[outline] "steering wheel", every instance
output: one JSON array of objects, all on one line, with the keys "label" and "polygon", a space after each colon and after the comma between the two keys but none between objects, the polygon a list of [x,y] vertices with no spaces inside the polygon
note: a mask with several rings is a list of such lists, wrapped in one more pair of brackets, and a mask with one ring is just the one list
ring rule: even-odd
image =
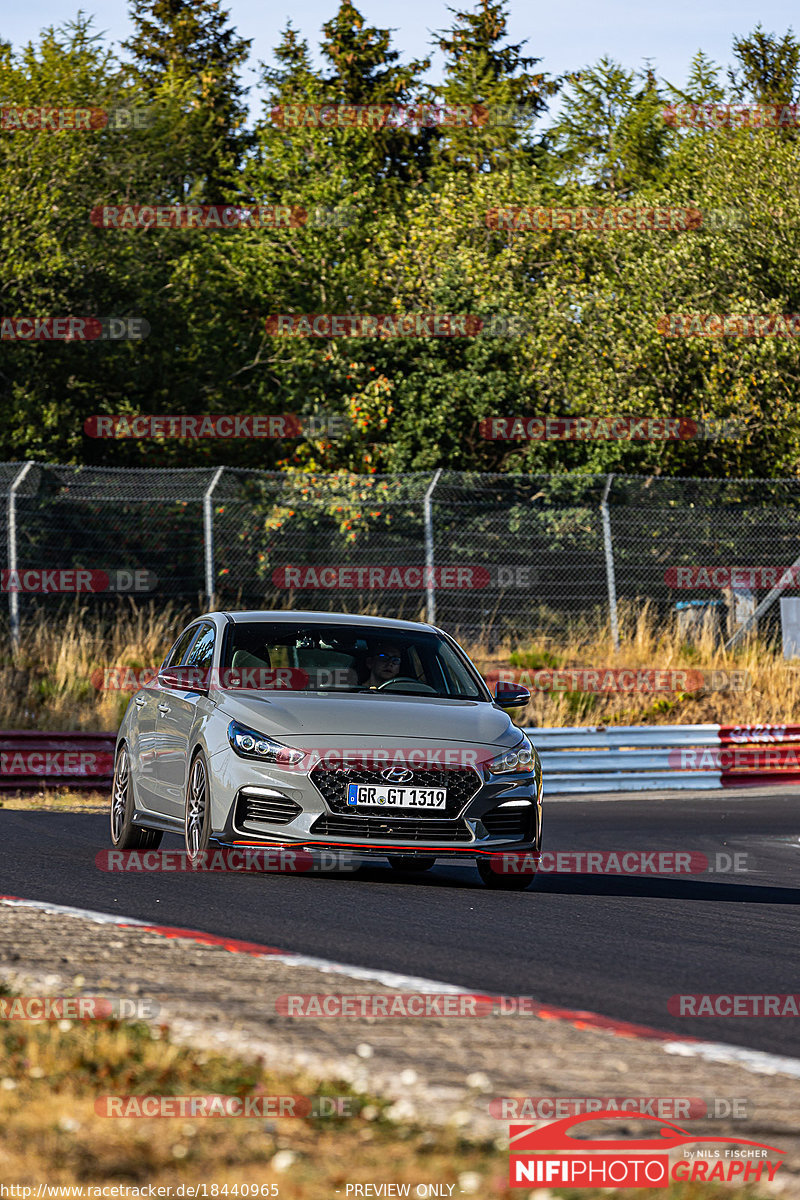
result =
[{"label": "steering wheel", "polygon": [[379,685],[376,690],[383,690],[397,684],[411,684],[423,694],[436,694],[436,688],[420,680],[409,677],[398,676]]}]

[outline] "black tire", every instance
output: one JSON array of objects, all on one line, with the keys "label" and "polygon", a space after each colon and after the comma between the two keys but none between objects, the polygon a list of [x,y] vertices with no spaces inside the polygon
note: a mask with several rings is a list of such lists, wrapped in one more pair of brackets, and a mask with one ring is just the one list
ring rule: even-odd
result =
[{"label": "black tire", "polygon": [[420,857],[397,855],[392,855],[387,857],[390,865],[394,870],[412,872],[421,872],[429,870],[436,864],[436,857]]},{"label": "black tire", "polygon": [[111,840],[114,847],[118,849],[154,849],[160,844],[163,835],[161,831],[147,829],[133,824],[134,800],[127,746],[121,745],[117,755],[112,786],[110,813]]},{"label": "black tire", "polygon": [[211,831],[210,808],[210,798],[207,763],[202,752],[198,752],[193,759],[190,767],[186,790],[184,831],[186,852],[190,862],[196,862],[208,851]]},{"label": "black tire", "polygon": [[496,890],[523,891],[532,883],[536,875],[535,871],[513,874],[500,873],[493,869],[490,861],[478,860],[477,865],[478,871],[485,886],[491,889]]}]

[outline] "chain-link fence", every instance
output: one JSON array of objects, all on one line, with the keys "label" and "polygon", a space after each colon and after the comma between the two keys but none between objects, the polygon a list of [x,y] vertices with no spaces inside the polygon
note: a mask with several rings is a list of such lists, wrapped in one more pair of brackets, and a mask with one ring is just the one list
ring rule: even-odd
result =
[{"label": "chain-link fence", "polygon": [[0,466],[0,509],[5,527],[0,556],[13,629],[17,614],[74,591],[98,604],[117,594],[181,601],[198,606],[342,610],[432,620],[461,637],[488,639],[558,633],[570,618],[581,616],[594,625],[615,623],[616,602],[649,600],[660,617],[749,599],[739,614],[759,609],[760,631],[776,628],[778,606],[764,598],[800,594],[794,575],[779,577],[800,558],[800,480],[724,480],[602,475],[493,475],[441,471],[401,475],[322,475],[221,469],[120,469],[9,462]]}]

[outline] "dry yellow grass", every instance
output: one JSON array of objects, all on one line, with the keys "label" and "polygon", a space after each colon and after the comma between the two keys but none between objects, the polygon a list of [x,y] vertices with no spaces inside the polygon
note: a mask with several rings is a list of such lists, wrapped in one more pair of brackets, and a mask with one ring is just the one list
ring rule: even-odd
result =
[{"label": "dry yellow grass", "polygon": [[[521,682],[533,690],[531,703],[517,714],[521,723],[538,727],[610,724],[666,724],[716,722],[725,724],[786,723],[800,721],[800,664],[785,663],[780,650],[755,636],[727,653],[716,639],[709,625],[691,645],[679,636],[675,622],[659,622],[649,606],[622,605],[620,611],[620,649],[615,650],[609,628],[598,631],[576,621],[565,629],[560,637],[502,645],[490,654],[480,645],[468,647],[472,657],[484,674],[510,669],[522,675]],[[655,693],[647,690],[593,692],[536,690],[536,669],[543,668],[563,669],[571,667],[608,668],[640,668],[717,672],[719,676],[709,689]],[[735,681],[728,690],[713,690],[715,685]]]},{"label": "dry yellow grass", "polygon": [[[708,627],[695,645],[680,639],[674,623],[660,623],[648,607],[621,606],[621,646],[616,652],[609,631],[574,622],[559,636],[504,644],[490,653],[481,643],[467,647],[475,662],[486,673],[508,670],[526,671],[532,683],[534,670],[541,667],[646,668],[744,672],[749,686],[745,689],[658,693],[643,691],[594,694],[579,691],[535,692],[531,704],[517,715],[523,723],[541,727],[582,724],[691,723],[705,722],[782,724],[800,719],[800,665],[785,664],[779,650],[754,637],[732,653],[722,650]],[[23,625],[19,652],[13,656],[7,632],[0,639],[3,685],[0,689],[0,728],[116,731],[132,693],[98,689],[94,682],[104,668],[153,669],[162,659],[180,626],[191,618],[191,610],[150,604],[121,608],[112,619],[78,606],[66,608],[59,619],[32,620]]]},{"label": "dry yellow grass", "polygon": [[18,653],[14,656],[7,630],[3,633],[0,649],[4,683],[0,691],[0,729],[22,729],[116,731],[132,693],[97,689],[98,673],[109,667],[152,668],[160,663],[182,624],[191,618],[190,611],[150,604],[122,608],[114,617],[98,614],[76,605],[64,609],[61,616],[23,622]]},{"label": "dry yellow grass", "polygon": [[[413,1124],[397,1124],[387,1117],[388,1102],[354,1093],[340,1080],[321,1086],[302,1076],[279,1075],[257,1062],[247,1063],[202,1049],[192,1050],[171,1043],[167,1028],[115,1021],[61,1022],[0,1021],[0,1175],[4,1183],[92,1185],[111,1181],[132,1186],[194,1184],[205,1179],[209,1185],[275,1184],[281,1197],[327,1200],[347,1182],[377,1179],[416,1183],[470,1172],[475,1175],[477,1192],[511,1196],[501,1182],[508,1160],[494,1143],[467,1143],[455,1132],[434,1133]],[[346,1096],[353,1116],[306,1118],[114,1118],[97,1114],[94,1101],[103,1096],[249,1095],[256,1092],[268,1096]]]},{"label": "dry yellow grass", "polygon": [[[5,1185],[32,1187],[34,1196],[38,1185],[92,1187],[109,1184],[147,1188],[193,1186],[205,1181],[208,1196],[241,1196],[244,1184],[287,1200],[325,1200],[345,1195],[346,1184],[408,1184],[411,1197],[420,1183],[452,1185],[452,1194],[508,1200],[523,1194],[508,1185],[507,1127],[498,1123],[497,1137],[476,1142],[451,1128],[432,1129],[408,1120],[393,1120],[388,1101],[352,1092],[348,1085],[333,1078],[323,1086],[308,1078],[269,1071],[260,1061],[246,1062],[198,1047],[192,1050],[170,1042],[168,1027],[113,1021],[0,1021],[0,1177]],[[346,1096],[351,1115],[311,1118],[118,1118],[99,1115],[94,1102],[104,1096],[253,1095],[273,1096]],[[757,1195],[751,1190],[699,1184],[671,1184],[665,1200],[718,1200]],[[601,1200],[601,1191],[583,1188],[580,1200]]]},{"label": "dry yellow grass", "polygon": [[63,788],[24,792],[9,792],[0,794],[0,809],[24,811],[103,812],[108,811],[110,800],[110,788],[99,790],[80,790]]}]

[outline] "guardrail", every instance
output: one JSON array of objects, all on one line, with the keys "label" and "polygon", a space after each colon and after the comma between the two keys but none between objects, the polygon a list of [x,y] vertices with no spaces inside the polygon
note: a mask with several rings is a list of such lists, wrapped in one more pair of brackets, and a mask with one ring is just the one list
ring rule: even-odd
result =
[{"label": "guardrail", "polygon": [[740,726],[701,724],[652,726],[529,728],[525,730],[539,751],[543,767],[545,795],[669,789],[719,789],[729,787],[755,786],[778,782],[800,782],[800,724],[775,725],[761,724]]},{"label": "guardrail", "polygon": [[47,732],[24,730],[0,732],[0,791],[38,789],[43,787],[107,788],[112,780],[116,735],[112,733],[72,732]]},{"label": "guardrail", "polygon": [[[713,789],[762,785],[772,782],[800,782],[800,724],[740,726],[701,724],[648,726],[526,728],[542,758],[545,795],[672,789]],[[0,732],[0,791],[50,787],[106,788],[111,784],[116,735],[112,733],[22,731]]]}]

